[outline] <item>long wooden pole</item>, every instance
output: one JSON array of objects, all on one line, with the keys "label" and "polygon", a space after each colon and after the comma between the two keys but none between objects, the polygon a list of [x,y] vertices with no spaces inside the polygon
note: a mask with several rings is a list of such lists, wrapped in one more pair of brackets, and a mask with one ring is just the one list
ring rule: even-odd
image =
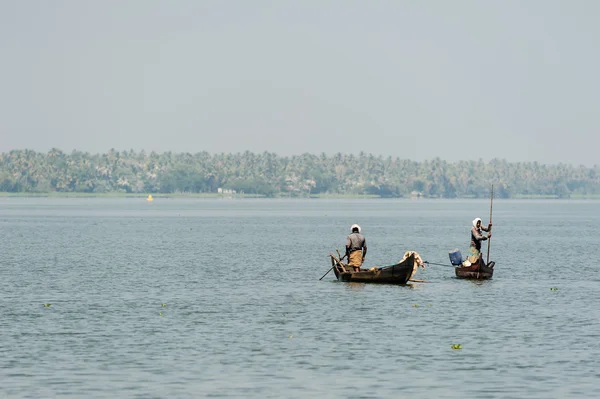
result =
[{"label": "long wooden pole", "polygon": [[[494,192],[493,183],[492,186],[491,190],[490,207],[490,215],[489,222],[491,225],[492,221],[492,212],[493,202]],[[488,240],[487,259],[486,265],[489,264],[489,258],[491,242],[491,236]],[[489,229],[491,230],[487,233],[491,233],[492,228]]]},{"label": "long wooden pole", "polygon": [[[319,279],[319,281],[323,279],[330,271],[334,269],[335,266],[334,259],[333,255],[330,255],[332,263],[332,267]],[[345,258],[345,254],[339,261],[341,262],[341,260]],[[338,253],[339,255],[339,251],[336,250]]]},{"label": "long wooden pole", "polygon": [[333,266],[318,280],[322,280],[332,269],[333,271],[334,266]]}]

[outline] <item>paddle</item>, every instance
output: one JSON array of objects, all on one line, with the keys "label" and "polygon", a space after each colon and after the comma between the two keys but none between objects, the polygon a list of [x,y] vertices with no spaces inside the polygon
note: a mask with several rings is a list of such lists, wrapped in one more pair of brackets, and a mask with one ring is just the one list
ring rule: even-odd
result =
[{"label": "paddle", "polygon": [[[489,223],[492,224],[492,214],[493,198],[494,194],[493,183],[492,185],[490,203],[490,214]],[[489,258],[491,242],[491,238],[492,237],[488,238],[487,258],[486,266],[488,263],[489,265]],[[491,233],[492,229],[490,226],[490,231],[487,233]]]},{"label": "paddle", "polygon": [[323,279],[332,269],[333,271],[334,266],[332,266],[319,280],[319,281]]},{"label": "paddle", "polygon": [[[331,267],[319,280],[319,281],[323,279],[335,266],[335,265]],[[345,255],[339,259],[340,262],[347,256]],[[339,252],[336,248],[336,250],[338,253],[339,256]]]}]

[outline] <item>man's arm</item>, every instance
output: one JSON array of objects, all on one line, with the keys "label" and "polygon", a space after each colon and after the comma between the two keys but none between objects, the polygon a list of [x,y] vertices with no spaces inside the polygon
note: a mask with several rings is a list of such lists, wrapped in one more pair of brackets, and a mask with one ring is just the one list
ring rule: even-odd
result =
[{"label": "man's arm", "polygon": [[480,234],[479,234],[478,230],[474,227],[473,226],[472,231],[473,236],[476,240],[483,241],[487,240],[487,237]]}]

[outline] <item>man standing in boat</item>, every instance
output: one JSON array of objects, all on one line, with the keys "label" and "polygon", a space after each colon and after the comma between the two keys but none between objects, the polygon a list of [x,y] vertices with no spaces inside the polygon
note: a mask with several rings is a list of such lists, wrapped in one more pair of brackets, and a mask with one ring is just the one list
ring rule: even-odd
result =
[{"label": "man standing in boat", "polygon": [[[480,218],[477,218],[472,221],[473,226],[471,230],[471,234],[470,253],[469,262],[473,263],[478,259],[481,249],[481,242],[489,239],[492,235],[491,233],[492,223],[488,224],[487,228],[481,225],[482,221]],[[490,233],[486,236],[483,235],[482,230]]]},{"label": "man standing in boat", "polygon": [[363,263],[366,257],[367,251],[366,238],[360,233],[361,229],[356,223],[351,226],[351,234],[347,235],[346,246],[346,255],[348,262],[348,266],[353,268],[355,272],[360,271],[360,267]]}]

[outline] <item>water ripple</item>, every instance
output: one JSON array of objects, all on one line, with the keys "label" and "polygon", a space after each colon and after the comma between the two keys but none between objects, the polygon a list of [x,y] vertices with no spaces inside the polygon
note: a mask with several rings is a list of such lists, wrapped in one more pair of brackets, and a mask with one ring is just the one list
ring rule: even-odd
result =
[{"label": "water ripple", "polygon": [[0,397],[173,398],[201,397],[372,398],[526,398],[599,397],[600,355],[597,289],[599,249],[594,243],[600,232],[600,203],[498,201],[492,255],[498,266],[493,280],[484,282],[457,281],[451,268],[429,266],[417,276],[430,282],[399,286],[336,283],[332,273],[318,281],[329,266],[328,253],[342,247],[349,225],[359,220],[369,244],[370,263],[382,266],[400,259],[405,250],[416,250],[428,261],[447,263],[447,250],[466,247],[473,213],[484,214],[489,204],[483,201],[257,201],[157,200],[150,204],[129,199],[8,199],[0,204],[3,249],[0,253],[0,277],[3,282],[0,325]]}]

